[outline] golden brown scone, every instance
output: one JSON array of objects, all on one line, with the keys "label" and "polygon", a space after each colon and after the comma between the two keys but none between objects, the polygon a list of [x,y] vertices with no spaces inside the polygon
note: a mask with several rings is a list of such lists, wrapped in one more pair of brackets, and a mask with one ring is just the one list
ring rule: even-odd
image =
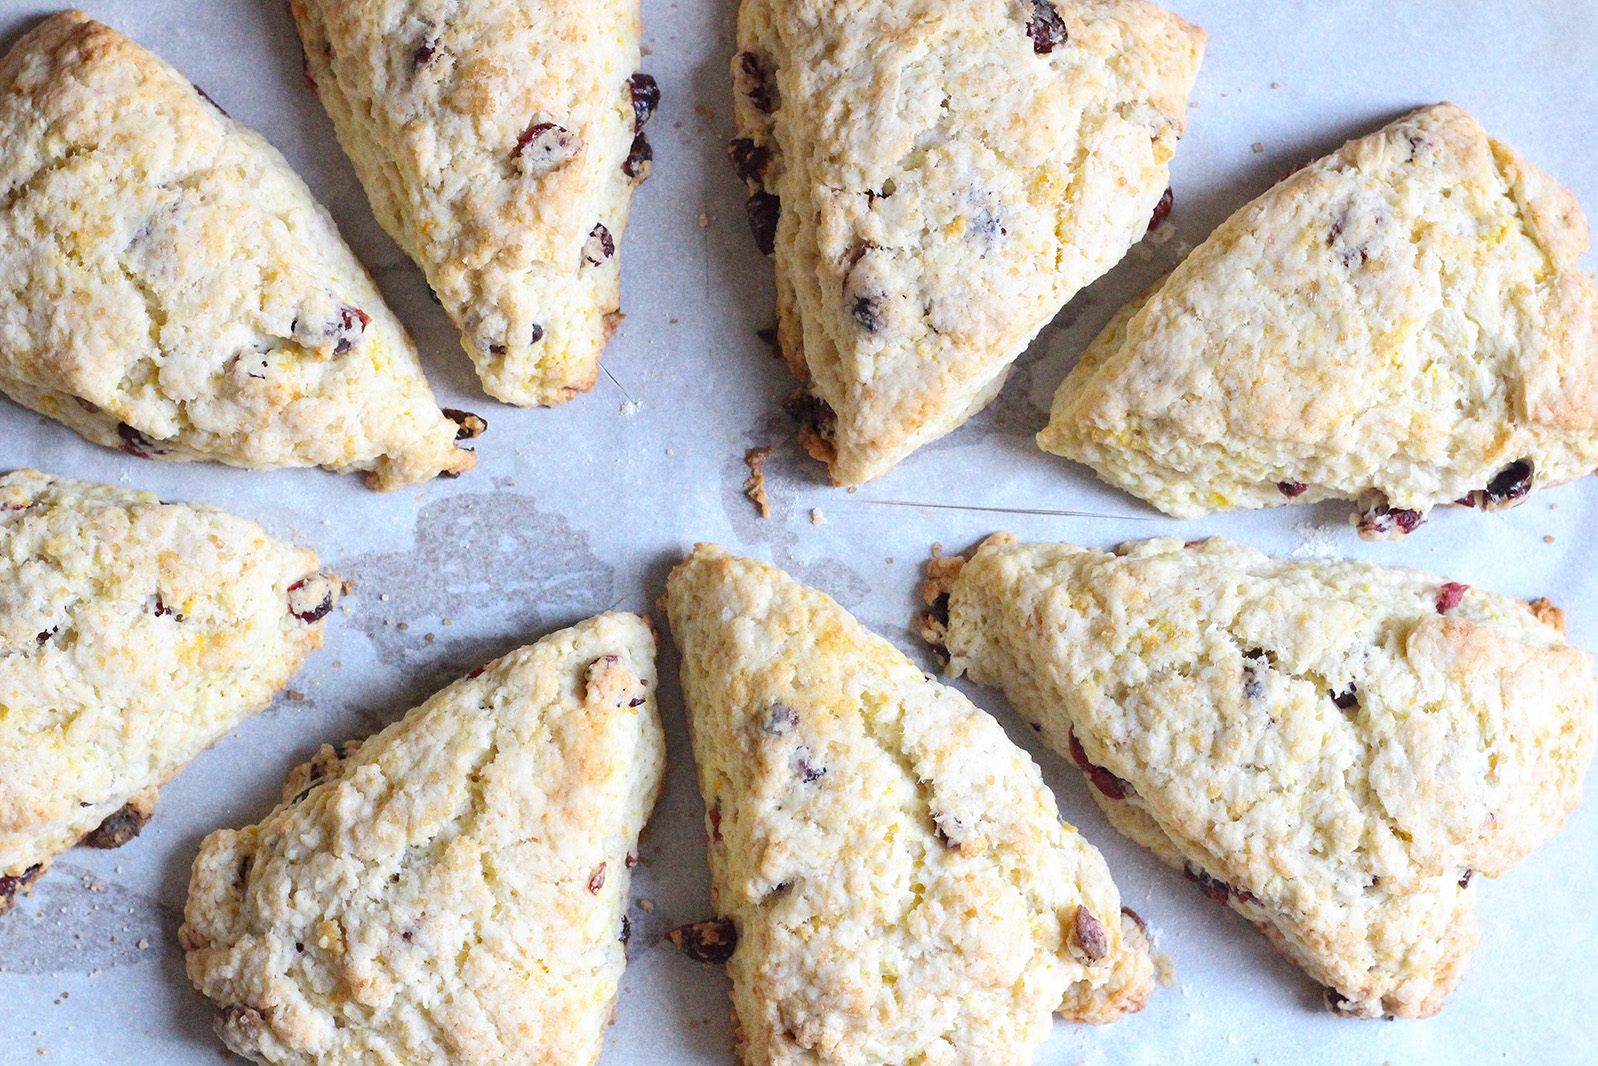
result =
[{"label": "golden brown scone", "polygon": [[625,959],[625,913],[637,839],[659,792],[665,749],[655,704],[654,634],[646,619],[613,612],[593,618],[473,671],[379,734],[338,751],[329,746],[290,775],[282,804],[259,824],[206,837],[194,866],[181,937],[192,983],[220,1006],[217,1029],[227,1047],[258,1062],[298,1066],[475,1066],[488,1063],[592,1066],[613,1013]]},{"label": "golden brown scone", "polygon": [[66,11],[49,18],[21,39],[0,64],[0,342],[0,389],[20,403],[62,422],[92,441],[145,458],[216,461],[246,467],[318,466],[368,472],[368,484],[385,489],[471,469],[476,457],[454,444],[462,428],[441,413],[422,374],[414,346],[309,190],[268,142],[230,118],[169,65],[81,11]]},{"label": "golden brown scone", "polygon": [[749,218],[759,244],[775,256],[780,344],[792,371],[805,385],[792,404],[804,424],[801,439],[841,486],[878,477],[916,448],[951,431],[989,403],[1032,338],[1077,291],[1107,271],[1142,237],[1168,186],[1168,164],[1182,127],[1205,40],[1204,32],[1144,0],[743,0],[733,69],[738,136],[732,158],[750,187]]},{"label": "golden brown scone", "polygon": [[707,809],[713,905],[737,930],[729,965],[740,1054],[750,1066],[1028,1063],[1057,1010],[1073,1021],[1106,1022],[1141,1008],[1152,987],[1152,962],[1139,925],[1121,915],[1119,895],[1097,850],[1063,822],[1036,766],[985,712],[925,675],[887,642],[865,630],[834,601],[772,567],[701,544],[670,576],[664,603],[682,659],[682,680],[700,785]]},{"label": "golden brown scone", "polygon": [[1417,111],[1297,172],[1233,215],[1161,283],[1119,312],[1059,388],[1040,447],[1087,464],[1107,481],[1183,519],[1223,509],[1342,498],[1357,500],[1366,538],[1399,538],[1419,525],[1433,506],[1455,502],[1492,509],[1515,505],[1534,488],[1579,478],[1598,465],[1598,286],[1576,266],[1588,243],[1587,223],[1573,196],[1451,104]]},{"label": "golden brown scone", "polygon": [[1095,798],[1115,825],[1262,929],[1278,948],[1326,987],[1333,1010],[1353,1015],[1423,1017],[1434,1013],[1463,974],[1477,937],[1473,876],[1501,874],[1548,838],[1578,805],[1598,726],[1591,658],[1567,643],[1545,600],[1531,605],[1418,572],[1344,560],[1279,560],[1225,541],[1150,540],[1108,553],[1061,544],[1022,545],[1004,533],[989,539],[969,562],[942,560],[928,598],[947,615],[928,620],[929,635],[948,649],[950,673],[1002,688],[1018,712],[1089,776]]},{"label": "golden brown scone", "polygon": [[634,187],[650,174],[652,152],[641,130],[660,98],[654,79],[641,73],[639,0],[290,0],[306,54],[306,68],[360,177],[380,223],[420,266],[455,324],[489,394],[508,403],[554,405],[593,387],[602,349],[619,322],[619,249]]},{"label": "golden brown scone", "polygon": [[153,812],[158,788],[233,727],[264,708],[322,640],[322,620],[338,598],[339,582],[319,572],[316,554],[269,536],[254,523],[205,507],[161,503],[155,496],[23,470],[0,476],[0,914],[9,909],[18,890],[41,875],[57,854],[76,843],[113,848],[135,837]]}]

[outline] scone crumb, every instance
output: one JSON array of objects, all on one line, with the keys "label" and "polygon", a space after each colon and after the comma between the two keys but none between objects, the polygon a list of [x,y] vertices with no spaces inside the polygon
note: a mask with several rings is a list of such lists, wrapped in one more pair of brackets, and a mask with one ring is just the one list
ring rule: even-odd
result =
[{"label": "scone crumb", "polygon": [[826,524],[827,520],[821,508],[812,508],[810,515],[812,525],[818,526]]},{"label": "scone crumb", "polygon": [[653,913],[656,907],[655,902],[651,899],[642,897],[639,901],[639,907],[646,913]]},{"label": "scone crumb", "polygon": [[287,690],[285,693],[286,698],[292,701],[299,702],[305,700],[305,694],[297,690]]},{"label": "scone crumb", "polygon": [[1251,149],[1254,154],[1261,154],[1264,152],[1265,148],[1262,142],[1255,141],[1251,146]]},{"label": "scone crumb", "polygon": [[760,518],[769,518],[771,513],[770,503],[765,487],[764,464],[775,451],[770,445],[746,449],[745,461],[751,473],[744,485],[745,494],[756,505]]}]

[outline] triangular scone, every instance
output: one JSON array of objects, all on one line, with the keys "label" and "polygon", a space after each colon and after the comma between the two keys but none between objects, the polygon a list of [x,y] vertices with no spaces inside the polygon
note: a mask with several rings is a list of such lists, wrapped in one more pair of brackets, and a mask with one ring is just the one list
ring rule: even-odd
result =
[{"label": "triangular scone", "polygon": [[1473,876],[1498,876],[1549,837],[1580,802],[1580,780],[1593,754],[1595,683],[1589,656],[1564,642],[1562,614],[1545,601],[1528,604],[1413,571],[1336,560],[1277,560],[1226,541],[1151,540],[1111,554],[1063,545],[1019,545],[1003,534],[989,539],[969,562],[936,560],[930,598],[948,614],[930,620],[930,636],[948,647],[951,674],[1002,687],[1017,711],[1090,776],[1095,798],[1115,825],[1260,927],[1277,947],[1328,988],[1333,1009],[1355,1015],[1430,1016],[1461,977],[1477,937]]},{"label": "triangular scone", "polygon": [[593,387],[601,353],[619,320],[619,249],[633,187],[649,175],[651,151],[641,131],[659,99],[654,79],[640,73],[640,0],[290,0],[306,54],[306,69],[367,191],[378,221],[421,267],[457,328],[489,395],[510,403],[555,405]]},{"label": "triangular scone", "polygon": [[72,10],[54,15],[20,40],[0,66],[0,389],[20,403],[57,419],[93,441],[143,457],[215,461],[246,467],[320,466],[369,472],[368,483],[384,489],[470,469],[476,458],[454,444],[463,429],[441,413],[420,369],[414,345],[306,186],[264,139],[228,117],[172,67],[110,28]]},{"label": "triangular scone", "polygon": [[193,868],[181,939],[191,982],[220,1007],[216,1030],[230,1049],[259,1062],[313,1066],[527,1063],[590,1066],[598,1056],[624,970],[628,889],[638,836],[656,799],[663,773],[664,742],[655,704],[654,632],[646,619],[610,612],[544,638],[468,675],[365,742],[323,751],[288,777],[283,804],[257,825],[208,835]]},{"label": "triangular scone", "polygon": [[16,892],[44,872],[54,856],[78,842],[112,848],[137,835],[154,808],[158,788],[231,728],[263,709],[321,640],[321,622],[340,592],[337,580],[319,573],[316,553],[273,538],[253,523],[206,507],[162,503],[153,496],[24,470],[0,476],[0,914],[9,909]]},{"label": "triangular scone", "polygon": [[780,345],[793,372],[806,386],[793,402],[805,425],[801,439],[841,486],[875,479],[916,448],[953,430],[995,397],[1013,362],[1074,293],[1109,270],[1143,234],[1168,185],[1168,169],[1204,45],[1204,33],[1146,0],[950,0],[930,6],[905,0],[835,3],[818,0],[743,0],[733,69],[738,136],[731,154],[750,187],[749,221],[764,249],[775,254]]},{"label": "triangular scone", "polygon": [[1180,518],[1225,509],[1344,497],[1358,500],[1366,537],[1399,537],[1421,523],[1432,506],[1453,501],[1492,509],[1518,503],[1533,487],[1579,478],[1598,465],[1598,286],[1575,265],[1588,244],[1587,224],[1573,196],[1451,104],[1416,112],[1295,173],[1231,217],[1161,283],[1119,313],[1059,388],[1040,447],[1090,465],[1103,479]]},{"label": "triangular scone", "polygon": [[670,576],[664,604],[682,657],[682,682],[708,824],[713,906],[736,927],[737,945],[728,965],[741,1053],[748,1064],[894,1064],[923,1061],[1025,1064],[1058,1010],[1075,1021],[1106,1022],[1141,1008],[1153,982],[1147,943],[1133,919],[1123,920],[1118,893],[1098,852],[1062,821],[1038,769],[993,720],[953,689],[937,683],[830,599],[770,567],[702,544]]}]

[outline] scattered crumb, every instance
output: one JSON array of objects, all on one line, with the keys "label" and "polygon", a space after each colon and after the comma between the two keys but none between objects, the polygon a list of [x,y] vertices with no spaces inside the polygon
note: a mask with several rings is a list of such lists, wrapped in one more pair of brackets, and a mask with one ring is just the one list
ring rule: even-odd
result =
[{"label": "scattered crumb", "polygon": [[428,642],[433,642],[436,638],[434,633],[430,632],[424,635],[424,640]]},{"label": "scattered crumb", "polygon": [[1152,260],[1154,256],[1154,252],[1144,244],[1140,243],[1132,249],[1134,257],[1143,262],[1147,262]]},{"label": "scattered crumb", "polygon": [[389,602],[390,598],[389,594],[381,594],[379,598],[381,602]]},{"label": "scattered crumb", "polygon": [[642,402],[633,400],[626,400],[620,406],[619,410],[623,416],[630,417],[636,414],[642,407]]},{"label": "scattered crumb", "polygon": [[1545,535],[1543,538],[1544,543],[1551,544],[1555,542],[1555,537],[1552,535]]},{"label": "scattered crumb", "polygon": [[1157,981],[1165,989],[1180,989],[1180,983],[1177,977],[1174,961],[1170,956],[1157,948],[1151,948],[1151,956],[1154,962]]},{"label": "scattered crumb", "polygon": [[1261,154],[1264,152],[1265,148],[1262,142],[1255,142],[1251,145],[1251,149],[1254,154]]},{"label": "scattered crumb", "polygon": [[452,627],[452,618],[446,617],[441,619],[441,625],[445,627]]},{"label": "scattered crumb", "polygon": [[894,557],[886,557],[885,562],[890,565],[894,563]]},{"label": "scattered crumb", "polygon": [[137,942],[136,947],[141,950],[145,950],[149,948],[149,940],[146,938],[142,938]]},{"label": "scattered crumb", "polygon": [[1274,90],[1282,88],[1282,83],[1277,81],[1273,81],[1269,87]]},{"label": "scattered crumb", "polygon": [[745,495],[755,503],[761,518],[770,518],[771,510],[769,500],[765,487],[764,464],[774,452],[774,447],[765,446],[746,449],[745,461],[751,473],[744,486]]},{"label": "scattered crumb", "polygon": [[812,525],[819,526],[827,523],[826,517],[820,507],[811,509],[811,521]]},{"label": "scattered crumb", "polygon": [[702,211],[698,217],[698,224],[700,228],[708,228],[710,220],[707,213]]},{"label": "scattered crumb", "polygon": [[398,623],[397,628],[402,631],[405,631],[409,629],[408,623],[403,621]]},{"label": "scattered crumb", "polygon": [[656,905],[652,899],[646,898],[639,899],[639,907],[646,913],[653,913]]},{"label": "scattered crumb", "polygon": [[857,492],[858,486],[852,486],[847,489],[848,494],[853,494]]},{"label": "scattered crumb", "polygon": [[297,702],[305,700],[305,694],[297,690],[287,690],[285,694],[289,700]]},{"label": "scattered crumb", "polygon": [[332,665],[334,669],[342,669],[342,665],[343,665],[341,660],[335,660]]}]

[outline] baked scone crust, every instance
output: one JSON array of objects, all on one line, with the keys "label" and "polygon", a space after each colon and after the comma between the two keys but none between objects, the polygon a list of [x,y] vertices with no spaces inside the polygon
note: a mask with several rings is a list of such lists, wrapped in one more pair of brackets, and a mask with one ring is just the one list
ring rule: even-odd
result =
[{"label": "baked scone crust", "polygon": [[1094,796],[1114,824],[1262,929],[1276,946],[1325,986],[1336,1011],[1363,1016],[1433,1014],[1462,975],[1477,937],[1474,874],[1496,876],[1531,853],[1577,808],[1597,729],[1592,659],[1565,642],[1559,612],[1407,570],[1341,560],[1279,560],[1225,541],[1152,540],[1107,553],[1062,544],[1022,545],[1003,533],[987,540],[970,561],[941,560],[928,598],[947,609],[947,622],[930,621],[931,636],[947,647],[950,673],[1000,688],[1050,745],[1088,771]]},{"label": "baked scone crust", "polygon": [[321,621],[338,597],[338,582],[319,573],[316,553],[269,536],[254,523],[206,507],[161,503],[155,496],[22,470],[0,476],[0,914],[10,907],[15,892],[46,869],[55,855],[83,839],[92,846],[116,846],[135,835],[153,810],[157,789],[234,726],[263,709],[321,641]]},{"label": "baked scone crust", "polygon": [[1078,290],[1109,270],[1143,234],[1163,193],[1205,40],[1203,32],[1145,0],[960,0],[929,5],[908,0],[743,0],[733,70],[738,130],[732,153],[751,190],[750,215],[759,240],[774,242],[781,349],[808,396],[804,441],[841,486],[874,479],[916,448],[959,426],[996,396],[1012,364],[1038,332]]},{"label": "baked scone crust", "polygon": [[229,1049],[262,1063],[320,1066],[383,1062],[401,1066],[534,1062],[556,1066],[589,1066],[597,1059],[625,965],[624,920],[637,839],[659,792],[665,746],[655,704],[654,633],[645,618],[610,612],[546,637],[466,676],[366,741],[323,751],[288,777],[283,804],[257,825],[208,835],[193,868],[181,937],[191,982],[221,1008],[216,1028]]},{"label": "baked scone crust", "polygon": [[[639,0],[291,0],[310,76],[365,187],[379,222],[420,266],[455,324],[490,396],[518,405],[555,405],[593,387],[602,349],[619,322],[619,249],[634,186],[648,174],[650,150],[640,131],[654,100],[636,102],[632,78],[640,63]],[[639,91],[659,96],[651,79]]]},{"label": "baked scone crust", "polygon": [[471,468],[476,457],[454,445],[459,427],[441,413],[423,376],[413,344],[308,188],[263,138],[225,115],[175,69],[117,32],[75,10],[52,16],[22,38],[0,64],[0,388],[18,402],[64,423],[92,441],[143,457],[214,461],[254,468],[315,465],[366,472],[374,487],[389,488]]},{"label": "baked scone crust", "polygon": [[664,604],[682,659],[682,682],[707,820],[713,906],[737,928],[737,946],[728,964],[740,1054],[749,1064],[1027,1063],[1057,1010],[1076,1021],[1106,1022],[1141,1008],[1152,986],[1152,964],[1138,924],[1121,916],[1119,895],[1098,852],[1062,820],[1036,766],[985,712],[925,675],[887,642],[865,630],[835,602],[773,568],[703,544],[670,575]]},{"label": "baked scone crust", "polygon": [[1453,105],[1441,104],[1413,113],[1295,173],[1232,216],[1164,280],[1118,314],[1059,388],[1040,447],[1090,465],[1105,480],[1180,518],[1219,510],[1345,497],[1361,502],[1366,535],[1402,534],[1438,504],[1462,501],[1495,508],[1520,502],[1531,488],[1579,478],[1598,465],[1598,286],[1576,266],[1588,243],[1587,222],[1572,195]]}]

